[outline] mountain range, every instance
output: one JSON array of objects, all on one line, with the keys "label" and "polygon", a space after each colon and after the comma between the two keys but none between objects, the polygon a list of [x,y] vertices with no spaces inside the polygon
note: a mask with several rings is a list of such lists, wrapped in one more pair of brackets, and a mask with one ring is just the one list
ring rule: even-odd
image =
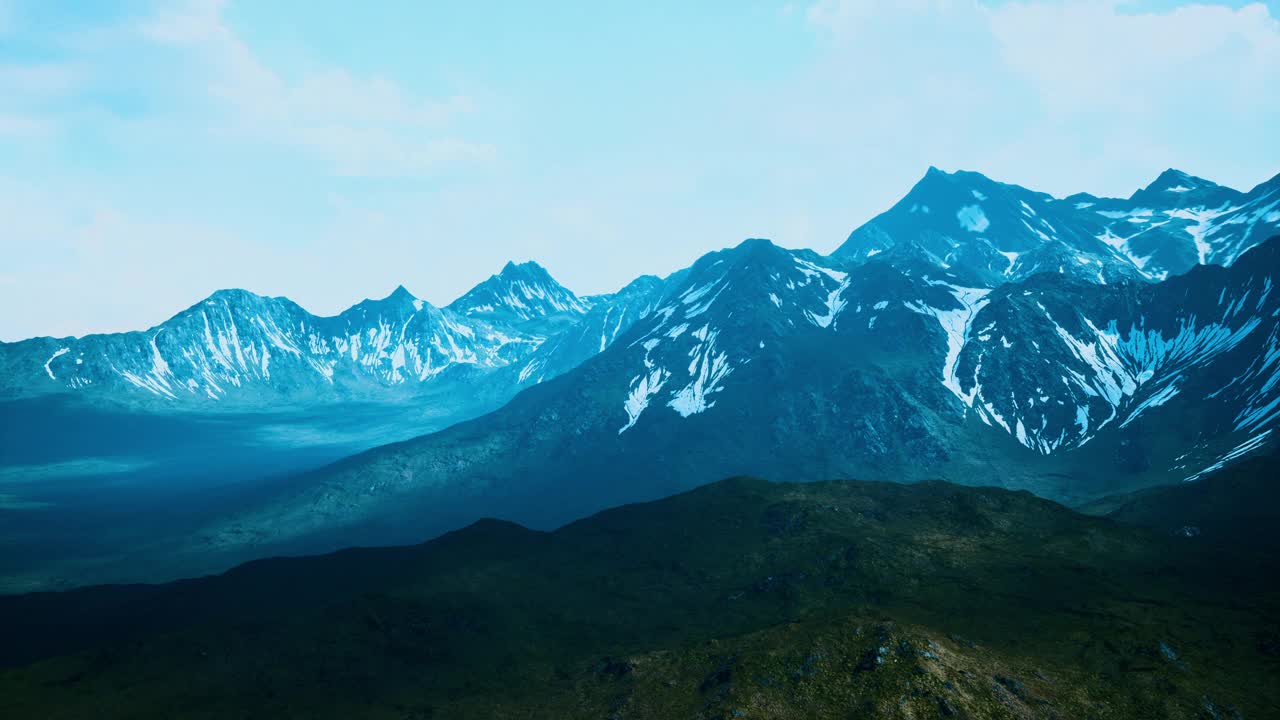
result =
[{"label": "mountain range", "polygon": [[986,288],[1046,271],[1072,275],[1104,284],[1128,278],[1162,280],[1205,264],[1230,265],[1250,248],[1273,234],[1280,220],[1280,178],[1274,178],[1244,193],[1171,168],[1127,199],[1101,198],[1085,193],[1058,199],[1017,186],[996,182],[974,172],[945,173],[934,168],[894,207],[854,231],[832,257],[859,262],[884,252],[914,253],[939,268],[959,268],[972,280]]},{"label": "mountain range", "polygon": [[[420,393],[428,386],[466,383],[533,360],[544,374],[564,371],[556,353],[536,354],[558,327],[576,327],[596,309],[622,322],[633,317],[627,310],[633,295],[620,295],[621,306],[615,309],[612,295],[578,298],[534,263],[511,264],[448,307],[439,309],[413,296],[402,286],[380,300],[364,300],[334,317],[316,317],[286,298],[263,297],[243,290],[222,290],[148,331],[71,338],[38,338],[0,346],[0,366],[4,366],[4,399],[72,392],[106,400],[198,404],[219,401],[241,407],[285,402],[308,403],[354,398],[400,398]],[[617,323],[601,336],[605,343],[623,327]],[[516,387],[522,379],[517,373],[509,385]]]},{"label": "mountain range", "polygon": [[[0,345],[0,400],[63,392],[118,400],[219,401],[250,405],[286,400],[305,403],[352,397],[404,397],[434,383],[462,380],[467,385],[506,385],[507,396],[523,385],[560,375],[604,348],[678,286],[687,269],[665,279],[641,277],[616,294],[579,297],[535,263],[510,264],[444,308],[434,307],[400,287],[384,299],[366,300],[333,317],[316,317],[286,298],[265,297],[241,290],[222,290],[147,331],[68,338],[38,338]],[[946,173],[932,167],[897,205],[858,228],[822,264],[835,273],[872,260],[948,273],[960,285],[986,290],[1048,271],[1099,284],[1138,280],[1158,281],[1204,264],[1227,265],[1280,228],[1280,176],[1244,193],[1171,169],[1126,200],[1079,194],[1061,200],[971,172]],[[515,367],[514,377],[498,381],[488,375]]]},{"label": "mountain range", "polygon": [[39,338],[0,346],[5,396],[72,392],[164,404],[318,402],[340,397],[419,399],[465,395],[493,411],[406,442],[379,447],[299,476],[288,491],[203,528],[180,552],[231,558],[359,544],[413,541],[491,515],[548,528],[611,505],[654,499],[726,476],[745,474],[808,480],[838,477],[929,479],[1026,489],[1068,503],[1204,476],[1272,442],[1280,410],[1280,299],[1272,287],[1280,272],[1280,228],[1280,175],[1244,194],[1171,169],[1127,199],[1075,195],[1060,199],[970,173],[930,169],[899,203],[859,228],[829,256],[755,239],[709,254],[665,278],[641,277],[613,295],[577,297],[534,263],[512,264],[442,309],[400,290],[328,318],[314,317],[288,300],[225,290],[145,332],[66,339]]}]

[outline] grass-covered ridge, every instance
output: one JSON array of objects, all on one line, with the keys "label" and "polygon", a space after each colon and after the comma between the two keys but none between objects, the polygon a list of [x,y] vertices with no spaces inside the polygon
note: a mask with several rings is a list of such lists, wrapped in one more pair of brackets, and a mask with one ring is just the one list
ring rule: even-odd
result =
[{"label": "grass-covered ridge", "polygon": [[348,551],[324,557],[256,562],[219,577],[155,587],[113,588],[0,600],[11,660],[78,647],[80,627],[113,628],[92,641],[104,646],[0,672],[0,716],[54,718],[366,717],[370,718],[573,717],[1055,717],[1268,718],[1280,704],[1280,621],[1271,548],[1226,553],[1190,538],[1081,515],[1029,494],[928,482],[912,485],[850,481],[790,485],[736,478],[656,502],[619,507],[546,534],[490,520],[417,547]]}]

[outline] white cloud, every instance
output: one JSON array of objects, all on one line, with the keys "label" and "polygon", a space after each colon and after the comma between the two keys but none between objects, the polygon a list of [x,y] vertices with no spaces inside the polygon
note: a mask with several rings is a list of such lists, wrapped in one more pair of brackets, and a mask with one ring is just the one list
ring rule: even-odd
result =
[{"label": "white cloud", "polygon": [[[943,62],[931,69],[946,76],[992,69],[981,65],[991,51],[1001,59],[1000,74],[989,80],[1001,83],[1016,75],[1032,84],[1045,108],[1056,113],[1096,110],[1158,110],[1177,96],[1193,95],[1206,100],[1231,102],[1233,108],[1260,102],[1280,103],[1280,21],[1271,16],[1266,6],[1258,3],[1235,9],[1220,5],[1186,5],[1167,12],[1129,12],[1119,0],[1008,2],[992,7],[973,0],[907,0],[891,4],[865,0],[820,0],[809,9],[808,19],[846,48],[888,50],[879,65],[898,78],[921,65],[910,58],[926,57]],[[948,58],[939,49],[964,48]]]},{"label": "white cloud", "polygon": [[[979,170],[996,177],[1061,194],[1081,190],[1124,195],[1171,165],[1246,187],[1274,174],[1277,143],[1272,127],[1280,110],[1280,24],[1261,3],[1235,9],[1220,5],[1188,5],[1166,12],[1146,12],[1113,0],[981,3],[976,0],[910,0],[898,4],[866,0],[822,0],[809,7],[807,18],[826,44],[825,60],[815,68],[808,87],[790,105],[794,132],[807,130],[840,148],[871,173],[921,172],[926,165]],[[1224,149],[1249,147],[1247,154]]]},{"label": "white cloud", "polygon": [[140,27],[141,35],[152,42],[180,51],[192,63],[203,93],[228,111],[237,131],[282,144],[304,148],[327,160],[336,174],[368,176],[401,176],[431,173],[444,168],[492,160],[497,152],[492,144],[468,140],[455,130],[456,122],[473,110],[473,101],[464,95],[439,99],[414,97],[393,80],[378,76],[359,77],[342,68],[316,67],[292,79],[269,67],[223,19],[224,0],[194,0],[180,8],[146,20]]},{"label": "white cloud", "polygon": [[77,88],[81,84],[83,73],[80,67],[67,63],[11,64],[0,65],[0,88],[10,101],[17,95],[29,97],[45,98],[64,94]]},{"label": "white cloud", "polygon": [[13,113],[0,110],[0,138],[7,137],[14,139],[26,140],[49,137],[53,131],[53,124],[39,117],[21,113]]},{"label": "white cloud", "polygon": [[1220,112],[1256,112],[1258,103],[1280,103],[1280,24],[1261,3],[1234,9],[1225,6],[1189,5],[1165,13],[1128,13],[1122,3],[1093,1],[1073,3],[1010,3],[990,13],[992,36],[1010,69],[1029,80],[1039,91],[1041,101],[1049,111],[1068,113],[1098,109],[1149,114],[1162,113],[1189,96],[1201,103],[1214,103]]},{"label": "white cloud", "polygon": [[136,330],[159,322],[223,285],[269,287],[271,268],[278,268],[288,259],[272,249],[254,245],[215,228],[166,217],[158,211],[142,218],[69,187],[52,194],[14,179],[0,178],[0,216],[6,218],[2,244],[8,271],[0,270],[0,307],[19,308],[39,303],[40,313],[7,313],[0,328],[0,342],[38,335],[76,335],[92,332]]},{"label": "white cloud", "polygon": [[0,138],[27,140],[51,138],[60,126],[55,113],[49,112],[49,105],[81,86],[83,75],[81,68],[69,63],[46,63],[24,64],[9,63],[0,65]]}]

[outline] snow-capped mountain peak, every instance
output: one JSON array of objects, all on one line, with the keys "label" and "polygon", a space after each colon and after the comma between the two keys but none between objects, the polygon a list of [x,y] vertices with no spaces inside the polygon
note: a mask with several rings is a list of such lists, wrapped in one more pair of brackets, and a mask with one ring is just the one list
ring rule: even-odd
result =
[{"label": "snow-capped mountain peak", "polygon": [[559,283],[540,265],[531,261],[522,263],[508,262],[501,271],[476,286],[448,306],[450,310],[469,317],[491,318],[500,321],[517,323],[583,315],[590,310],[590,304]]},{"label": "snow-capped mountain peak", "polygon": [[1143,189],[1136,191],[1130,199],[1136,199],[1144,193],[1150,193],[1165,192],[1173,194],[1179,194],[1206,188],[1216,188],[1221,186],[1208,180],[1194,176],[1180,170],[1169,168],[1162,172],[1156,179]]},{"label": "snow-capped mountain peak", "polygon": [[388,386],[402,386],[408,391],[457,366],[491,371],[508,365],[539,347],[542,338],[440,310],[399,287],[385,298],[361,302],[333,317],[316,317],[288,299],[262,296],[240,289],[219,290],[157,326],[142,331],[71,338],[41,338],[5,345],[0,361],[8,370],[3,394],[13,396],[88,389],[109,394],[132,389],[161,400],[203,399],[257,402],[261,397],[302,399],[385,393]]},{"label": "snow-capped mountain peak", "polygon": [[1015,281],[1040,272],[1055,272],[1088,278],[1102,284],[1138,277],[1141,271],[1128,259],[1111,251],[1097,236],[1099,221],[1092,218],[1081,224],[1078,210],[1049,196],[1019,186],[994,181],[979,173],[964,171],[948,173],[932,167],[899,203],[854,231],[831,256],[839,260],[861,262],[891,250],[930,257],[939,270],[957,269],[989,286]]},{"label": "snow-capped mountain peak", "polygon": [[656,308],[623,339],[626,387],[619,387],[625,418],[617,430],[620,435],[633,427],[651,405],[659,404],[685,418],[714,408],[719,395],[731,384],[733,375],[785,336],[834,330],[848,303],[841,296],[849,287],[848,274],[831,261],[806,250],[786,250],[765,239],[749,239],[734,247],[705,255],[679,277]]},{"label": "snow-capped mountain peak", "polygon": [[1265,183],[1246,194],[1171,168],[1127,199],[1103,198],[1081,192],[1061,200],[1015,185],[996,182],[974,172],[947,173],[932,167],[899,203],[854,231],[831,256],[847,262],[861,262],[890,251],[902,253],[907,246],[917,255],[929,256],[938,268],[962,270],[992,287],[1045,272],[1056,272],[1101,285],[1131,279],[1158,281],[1202,264],[1228,265],[1246,251],[1280,229],[1280,182]]},{"label": "snow-capped mountain peak", "polygon": [[1221,208],[1239,203],[1244,194],[1236,190],[1222,186],[1203,178],[1197,177],[1176,169],[1167,169],[1146,187],[1134,192],[1127,201],[1136,208],[1189,208],[1193,207],[1208,208]]},{"label": "snow-capped mountain peak", "polygon": [[403,285],[400,285],[388,295],[380,299],[366,299],[342,312],[339,317],[352,317],[376,314],[405,315],[420,311],[429,304],[410,293]]}]

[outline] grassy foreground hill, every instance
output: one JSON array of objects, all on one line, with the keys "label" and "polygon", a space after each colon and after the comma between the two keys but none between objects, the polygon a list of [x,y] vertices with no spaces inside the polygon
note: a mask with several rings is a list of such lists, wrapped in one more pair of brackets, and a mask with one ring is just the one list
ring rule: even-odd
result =
[{"label": "grassy foreground hill", "polygon": [[[1141,528],[1076,513],[1026,493],[928,482],[911,485],[854,481],[788,484],[734,478],[660,501],[616,508],[548,533],[487,520],[423,545],[254,562],[220,576],[155,586],[102,587],[1,599],[0,718],[904,718],[1274,718],[1280,705],[1280,597],[1274,541],[1227,548],[1174,532]],[[1248,465],[1259,478],[1272,477],[1275,462]]]}]

